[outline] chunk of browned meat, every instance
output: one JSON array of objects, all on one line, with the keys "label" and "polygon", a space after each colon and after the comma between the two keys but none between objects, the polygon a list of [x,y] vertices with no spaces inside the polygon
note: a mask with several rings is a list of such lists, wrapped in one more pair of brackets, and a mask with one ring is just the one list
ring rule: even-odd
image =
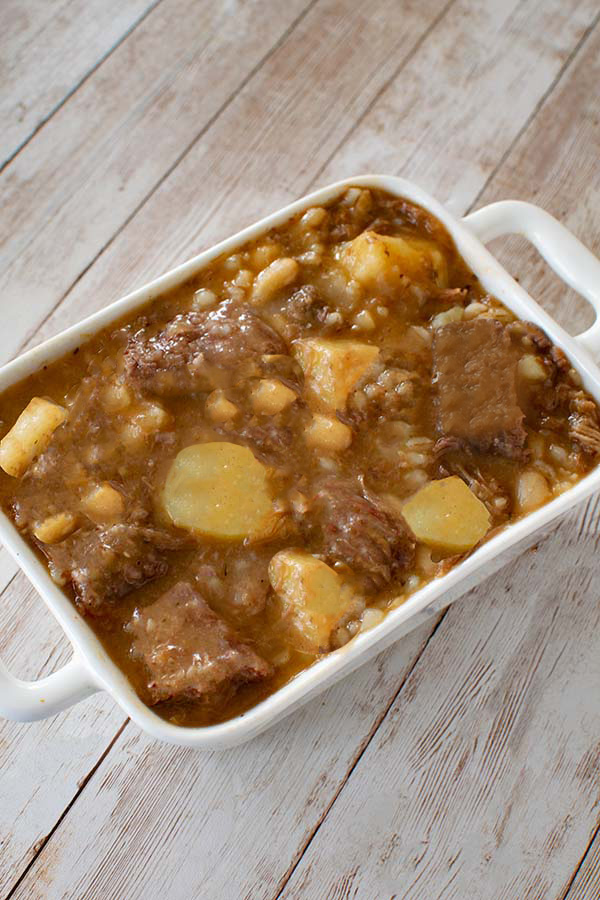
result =
[{"label": "chunk of browned meat", "polygon": [[236,369],[250,358],[259,358],[263,355],[286,354],[286,348],[282,338],[262,319],[247,308],[237,308],[228,302],[209,312],[190,312],[177,316],[158,334],[150,335],[143,329],[131,337],[124,354],[126,370],[129,377],[144,389],[156,394],[173,396],[211,389],[214,385],[213,370],[220,367]]},{"label": "chunk of browned meat", "polygon": [[383,588],[395,577],[400,577],[411,565],[414,559],[415,543],[401,520],[392,516],[375,498],[364,496],[355,486],[340,479],[332,479],[321,486],[315,497],[314,513],[316,521],[320,523],[320,551],[330,563],[341,562],[362,577],[366,590],[378,590]]},{"label": "chunk of browned meat", "polygon": [[293,441],[293,434],[290,428],[277,422],[264,419],[259,420],[254,417],[239,429],[239,435],[243,440],[247,444],[266,460],[280,458],[289,451]]},{"label": "chunk of browned meat", "polygon": [[571,438],[587,455],[594,456],[600,454],[600,428],[598,412],[598,408],[592,399],[587,396],[583,391],[573,391],[570,401],[569,432]]},{"label": "chunk of browned meat", "polygon": [[236,639],[229,627],[210,607],[201,595],[184,581],[174,586],[150,606],[136,610],[127,628],[133,635],[132,656],[143,661],[148,673],[147,687],[152,705],[170,699],[200,698],[205,700],[231,692],[242,684],[267,678],[272,673],[269,664],[245,644]]},{"label": "chunk of browned meat", "polygon": [[476,319],[468,322],[452,323],[435,330],[433,344],[434,368],[434,384],[437,394],[438,429],[441,436],[456,438],[463,445],[485,452],[493,452],[509,458],[519,458],[522,454],[527,435],[523,425],[523,413],[517,402],[516,379],[516,359],[512,350],[509,336],[502,324],[494,319]]},{"label": "chunk of browned meat", "polygon": [[57,545],[42,545],[43,550],[49,558],[52,575],[60,583],[71,583],[78,603],[87,614],[103,615],[114,602],[145,583],[165,574],[168,569],[165,551],[176,549],[184,545],[184,540],[153,528],[130,524],[116,524],[103,529],[81,530]]}]

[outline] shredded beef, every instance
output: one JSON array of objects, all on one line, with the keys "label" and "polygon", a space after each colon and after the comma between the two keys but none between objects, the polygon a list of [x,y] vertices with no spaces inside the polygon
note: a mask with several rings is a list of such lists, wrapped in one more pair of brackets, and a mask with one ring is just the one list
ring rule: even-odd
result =
[{"label": "shredded beef", "polygon": [[592,456],[600,454],[600,429],[597,406],[583,391],[574,391],[570,399],[569,433],[572,439],[581,449],[585,453]]},{"label": "shredded beef", "polygon": [[133,634],[132,656],[142,661],[147,671],[147,690],[152,704],[172,699],[195,698],[205,700],[229,694],[242,684],[262,680],[271,675],[271,667],[252,648],[238,640],[224,620],[215,613],[201,595],[185,582],[180,582],[149,606],[136,609],[127,629]]}]

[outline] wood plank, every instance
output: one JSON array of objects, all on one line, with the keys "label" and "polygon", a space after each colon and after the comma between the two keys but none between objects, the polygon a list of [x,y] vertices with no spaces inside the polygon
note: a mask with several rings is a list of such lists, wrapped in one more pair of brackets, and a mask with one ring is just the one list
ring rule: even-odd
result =
[{"label": "wood plank", "polygon": [[597,514],[582,540],[578,532],[582,517],[572,517],[534,553],[515,563],[449,611],[280,898],[401,896],[407,900],[439,897],[505,900],[559,897],[592,832],[600,799],[597,774],[600,710],[596,701],[600,677],[600,615],[594,581],[598,521]]},{"label": "wood plank", "polygon": [[[178,752],[176,775],[172,750],[157,747],[128,728],[21,884],[14,896],[33,896],[41,878],[46,892],[58,896],[107,896],[116,885],[130,897],[160,895],[186,897],[201,884],[208,896],[272,896],[305,840],[320,823],[364,743],[366,733],[359,728],[332,739],[330,734],[338,732],[338,708],[353,721],[356,708],[366,701],[381,713],[397,689],[397,679],[375,691],[363,686],[373,667],[368,667],[323,698],[324,706],[314,703],[278,729],[236,752],[201,757]],[[194,246],[211,229],[225,231],[229,216],[239,219],[242,202],[247,220],[263,206],[265,194],[274,197],[273,205],[299,190],[294,180],[285,177],[278,150],[256,110],[273,82],[286,83],[291,93],[296,89],[290,69],[297,69],[291,48],[284,44],[267,65],[268,82],[258,77],[207,134],[201,148],[197,148],[151,200],[74,290],[75,304],[65,306],[48,325],[57,329],[62,315],[73,316],[98,304],[102,286],[114,286],[115,295],[132,278],[144,279],[165,255],[164,235],[169,235],[167,264],[187,254],[181,246],[192,229]],[[300,187],[310,181],[347,130],[347,121],[320,133],[301,107],[293,120],[298,143],[291,146],[292,163],[301,156],[306,161],[297,183]],[[454,23],[456,38],[464,33],[465,22],[473,22],[476,43],[484,45],[499,34],[494,4],[487,17],[463,3]],[[203,195],[211,216],[219,208],[219,218],[200,225],[191,216],[181,221],[189,186],[201,171],[206,177]],[[514,124],[512,109],[499,106],[495,145],[498,163],[524,122]],[[545,52],[555,60],[544,86],[532,76],[526,83],[532,85],[529,109],[520,107],[526,121],[569,53],[555,54],[550,36]],[[532,66],[547,67],[547,55],[523,46],[509,21],[500,28],[505,53],[530,53]],[[491,150],[477,141],[477,107],[471,98],[470,140],[475,147],[473,167],[481,166],[480,189],[491,169],[485,163]],[[581,6],[574,5],[566,24],[556,7],[561,40],[570,21],[572,48],[582,35]],[[235,122],[237,140],[255,134],[251,157],[240,167],[239,151],[227,143]],[[445,94],[438,96],[438,115],[459,116],[460,93],[451,107]],[[142,832],[129,802],[143,796],[147,813]],[[228,209],[222,209],[222,184],[233,180],[241,197],[227,197]],[[527,34],[540,25],[533,12],[520,21]],[[376,663],[384,666],[406,647],[404,642]],[[123,840],[137,847],[135,859],[120,852]],[[192,865],[181,867],[180,847],[184,844]],[[411,124],[389,117],[400,135]],[[331,773],[331,754],[341,755],[341,766]],[[531,4],[545,23],[546,8]],[[351,57],[347,63],[355,72],[359,62]],[[483,74],[492,81],[497,75],[493,68]],[[125,756],[136,761],[135,771],[128,767]],[[310,803],[299,811],[298,802],[309,797]],[[162,222],[161,236],[156,236],[156,222]],[[420,50],[409,65],[419,65]],[[218,800],[213,792],[215,783],[219,786]],[[249,864],[240,871],[240,858]],[[236,865],[228,854],[234,849]],[[328,896],[324,889],[313,896]],[[167,785],[157,793],[156,784]],[[200,879],[209,878],[209,888]]]},{"label": "wood plank", "polygon": [[191,0],[164,0],[0,175],[4,211],[0,226],[0,289],[3,299],[4,328],[0,343],[0,361],[16,350],[34,323],[38,323],[51,309],[193,143],[312,0],[295,0],[274,6],[268,16],[261,15],[261,0],[244,3],[235,16],[218,0],[199,4]]},{"label": "wood plank", "polygon": [[[506,151],[537,107],[530,104],[532,95],[541,101],[575,48],[593,26],[599,7],[593,2],[553,5],[542,1],[522,3],[457,4],[449,13],[445,25],[391,84],[357,129],[351,128],[317,178],[320,184],[355,174],[356,170],[384,172],[410,178],[434,195],[454,213],[462,215],[482,189]],[[507,106],[514,114],[512,118],[504,116]]]},{"label": "wood plank", "polygon": [[[472,600],[450,610],[281,897],[366,896],[397,892],[404,897],[558,898],[597,895],[587,887],[596,878],[597,848],[595,844],[569,892],[570,879],[598,826],[598,737],[600,714],[596,700],[600,679],[597,593],[594,580],[597,562],[600,503],[595,496],[525,563],[519,562],[474,594]],[[600,33],[597,28],[480,198],[481,202],[513,195],[536,200],[557,213],[593,247],[600,251],[600,221],[597,203],[600,175],[591,163],[600,148],[596,126]],[[519,262],[519,273],[531,266],[527,281],[544,298],[559,299],[555,286],[549,291],[545,274],[529,250]],[[576,330],[583,317],[582,309],[567,304],[563,314]],[[362,833],[374,836],[360,846],[352,824],[360,814]]]},{"label": "wood plank", "polygon": [[156,4],[156,0],[128,0],[127,4],[114,0],[55,0],[9,0],[3,3],[0,39],[0,76],[2,87],[0,98],[0,169],[97,67],[100,63],[136,26],[139,22]]},{"label": "wood plank", "polygon": [[[35,856],[62,813],[79,793],[82,784],[109,746],[125,717],[107,696],[94,697],[71,710],[43,722],[25,726],[0,720],[0,790],[1,794],[0,837],[0,896],[5,897],[27,865]],[[37,594],[22,575],[18,575],[3,593],[1,603],[0,655],[15,675],[26,678],[36,679],[50,673],[69,659],[70,648],[60,628],[40,602]]]}]

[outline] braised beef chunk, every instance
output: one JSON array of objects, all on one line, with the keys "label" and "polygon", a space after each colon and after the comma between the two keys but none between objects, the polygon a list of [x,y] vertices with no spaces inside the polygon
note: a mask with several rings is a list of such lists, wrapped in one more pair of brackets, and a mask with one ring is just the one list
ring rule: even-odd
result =
[{"label": "braised beef chunk", "polygon": [[258,316],[246,308],[224,303],[209,312],[190,312],[176,316],[159,334],[148,336],[144,330],[132,336],[125,352],[126,371],[131,379],[145,390],[159,395],[174,396],[211,389],[215,384],[212,369],[220,367],[233,369],[248,360],[263,355],[286,354],[286,347],[279,335]]},{"label": "braised beef chunk", "polygon": [[585,453],[590,456],[600,455],[600,426],[596,404],[582,391],[574,391],[570,398],[569,407],[570,411],[569,422],[569,432],[572,439],[581,449]]},{"label": "braised beef chunk", "polygon": [[43,550],[49,558],[52,576],[61,583],[71,583],[79,605],[89,614],[100,615],[106,613],[114,602],[144,584],[165,574],[169,568],[164,552],[182,547],[183,540],[153,528],[127,524],[116,524],[102,529],[81,530],[60,543],[53,545],[43,545]]},{"label": "braised beef chunk", "polygon": [[181,581],[149,606],[136,610],[127,628],[133,634],[132,656],[142,661],[148,673],[147,689],[152,704],[172,699],[196,698],[206,700],[217,695],[228,694],[244,683],[254,682],[267,678],[271,673],[270,665],[250,648],[235,637],[228,626],[210,607],[201,595],[187,583]]},{"label": "braised beef chunk", "polygon": [[542,330],[534,324],[525,322],[515,322],[506,327],[512,338],[525,354],[533,353],[546,372],[546,378],[528,382],[524,380],[520,385],[527,411],[526,424],[535,431],[548,430],[558,438],[570,440],[576,450],[590,458],[600,454],[600,424],[597,405],[581,388],[577,381],[573,381],[571,363],[563,351],[551,342]]},{"label": "braised beef chunk", "polygon": [[521,458],[527,435],[523,425],[523,414],[517,402],[516,381],[516,360],[505,328],[498,320],[480,318],[471,321],[447,324],[435,331],[433,341],[434,369],[434,383],[437,394],[437,423],[440,436],[456,438],[464,446],[470,446],[482,452],[492,452],[510,458]]},{"label": "braised beef chunk", "polygon": [[342,563],[363,578],[366,590],[377,590],[383,588],[395,577],[400,577],[414,560],[415,543],[401,520],[395,518],[373,498],[368,498],[359,492],[355,486],[339,479],[332,479],[321,486],[315,497],[316,520],[320,522],[320,551],[330,563]]}]

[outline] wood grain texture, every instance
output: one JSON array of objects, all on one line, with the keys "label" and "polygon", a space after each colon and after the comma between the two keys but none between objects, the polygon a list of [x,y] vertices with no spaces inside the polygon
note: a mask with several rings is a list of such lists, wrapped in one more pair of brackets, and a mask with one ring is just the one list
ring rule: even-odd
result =
[{"label": "wood grain texture", "polygon": [[[5,897],[27,865],[39,852],[41,846],[109,745],[125,717],[108,697],[99,695],[54,718],[28,726],[2,721],[0,727],[0,896]],[[22,678],[36,679],[48,674],[69,660],[70,648],[63,634],[23,575],[18,574],[2,593],[1,607],[0,656],[13,672]],[[4,586],[7,575],[3,554],[0,558],[0,585]]]},{"label": "wood grain texture", "polygon": [[[454,172],[467,167],[470,173],[460,196],[460,207],[465,210],[483,188],[493,168],[490,157],[500,161],[594,18],[594,2],[565,4],[511,3],[516,20],[507,15],[498,21],[497,5],[460,2],[439,10],[441,18],[423,37],[417,52],[393,57],[393,65],[384,72],[365,50],[376,46],[387,61],[393,55],[388,30],[398,42],[398,32],[389,28],[396,4],[374,3],[365,19],[353,16],[354,31],[339,14],[340,4],[334,1],[317,5],[160,187],[27,343],[36,343],[169,268],[226,235],[305,192],[315,183],[369,170],[386,171],[386,148],[414,132],[408,109],[389,109],[390,94],[411,79],[416,85],[411,98],[416,107],[426,94],[438,43],[451,46],[463,37],[465,22],[470,22],[471,45],[484,48],[498,44],[497,67],[482,64],[477,88],[470,79],[440,78],[439,89],[428,99],[427,108],[431,121],[444,120],[440,129],[450,135],[460,132],[471,149],[469,161],[454,160],[451,168],[446,165],[446,151],[437,134],[421,155],[432,159],[428,183],[442,200],[456,189]],[[495,111],[493,138],[483,139],[478,116],[486,115],[493,86],[516,66],[526,69],[519,112],[506,104]],[[359,146],[351,164],[346,156],[338,171],[329,158],[346,138],[350,122],[359,119],[358,134],[377,114],[381,103],[386,108],[385,127],[371,134],[371,157],[365,161]],[[547,49],[532,46],[528,35],[551,26],[556,21],[555,43],[562,48],[559,54],[549,37]],[[202,180],[202,207],[189,204],[189,185]],[[321,118],[313,111],[323,108],[330,93],[339,99]],[[402,11],[402,22],[414,41],[418,36]],[[417,120],[411,146],[418,143],[423,123]],[[375,146],[383,148],[382,161],[377,160]],[[250,148],[241,160],[239,144]],[[314,73],[306,88],[306,70]],[[406,165],[400,172],[413,176]],[[328,165],[326,180],[321,169]]]},{"label": "wood grain texture", "polygon": [[[118,887],[119,895],[129,899],[166,896],[171,900],[187,900],[192,897],[267,899],[276,895],[279,880],[293,862],[297,846],[302,846],[326,812],[330,799],[361,751],[382,714],[381,698],[396,693],[426,635],[422,630],[311,704],[252,743],[224,753],[200,753],[159,745],[129,725],[90,782],[13,896],[17,899],[106,900]],[[354,700],[349,707],[346,700],[349,690]]]},{"label": "wood grain texture", "polygon": [[157,0],[87,0],[4,0],[1,11],[0,46],[0,169],[97,67],[155,5]]},{"label": "wood grain texture", "polygon": [[[15,352],[32,327],[30,309],[39,322],[57,303],[198,137],[307,6],[310,0],[295,0],[274,6],[269,17],[260,17],[260,0],[240,5],[237,16],[218,0],[199,4],[193,0],[164,0],[0,175],[4,211],[0,224],[0,282],[7,328],[0,339],[0,360]],[[187,206],[194,206],[199,182],[187,185]],[[27,315],[23,315],[22,297],[30,298]]]},{"label": "wood grain texture", "polygon": [[[99,720],[81,767],[69,747],[61,747],[40,780],[35,771],[24,776],[22,761],[33,753],[30,743],[10,759],[9,773],[22,783],[0,827],[27,812],[5,869],[4,845],[0,865],[6,886],[33,857],[13,897],[242,897],[361,898],[411,897],[504,898],[557,898],[578,889],[596,845],[575,874],[597,826],[597,677],[593,574],[600,504],[594,499],[533,556],[515,564],[449,613],[422,654],[430,632],[421,630],[256,742],[226,754],[198,755],[155,745],[129,725],[102,758],[122,719]],[[345,3],[319,0],[208,126],[203,136],[134,215],[112,233],[105,250],[36,334],[34,340],[58,330],[230,231],[305,190],[311,183],[375,168],[412,176],[459,211],[497,196],[526,196],[543,189],[551,210],[560,190],[568,223],[592,244],[584,228],[597,229],[595,170],[580,163],[590,147],[597,159],[597,29],[590,35],[597,9],[592,2],[459,2],[397,5],[380,1],[359,12]],[[29,671],[45,649],[32,646],[45,614],[25,607],[12,612],[9,657]],[[7,749],[34,732],[31,726],[1,726],[0,772]],[[42,322],[47,306],[21,306],[28,335]],[[74,734],[98,702],[95,698],[70,713]],[[581,168],[592,183],[589,204],[579,204]],[[12,575],[11,564],[0,556],[0,585]],[[38,854],[30,846],[53,830],[51,838]],[[102,184],[91,185],[87,202],[96,203]],[[196,184],[202,185],[198,207],[189,200]],[[85,252],[104,249],[94,234]],[[158,10],[123,45],[136,38]],[[553,148],[542,142],[550,129]],[[127,140],[117,128],[114,143]],[[28,239],[24,220],[20,240]]]},{"label": "wood grain texture", "polygon": [[449,611],[284,891],[281,899],[324,896],[330,899],[398,896],[410,900],[463,900],[466,896],[484,900],[544,900],[562,896],[566,874],[572,871],[595,828],[600,798],[597,773],[600,745],[600,708],[596,702],[600,685],[600,612],[593,575],[598,536],[578,537],[578,519],[572,517],[535,552],[512,564]]}]

